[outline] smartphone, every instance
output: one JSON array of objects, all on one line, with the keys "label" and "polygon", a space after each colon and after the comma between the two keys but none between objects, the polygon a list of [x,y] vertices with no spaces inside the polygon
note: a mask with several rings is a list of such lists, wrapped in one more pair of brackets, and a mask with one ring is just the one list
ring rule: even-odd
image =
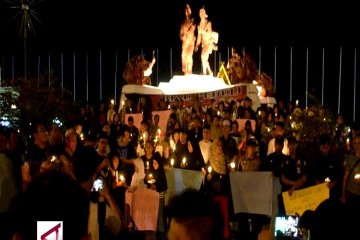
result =
[{"label": "smartphone", "polygon": [[295,216],[285,216],[279,217],[279,216],[275,218],[275,227],[274,236],[277,237],[285,236],[294,237],[299,237],[299,233],[297,227],[299,219]]},{"label": "smartphone", "polygon": [[98,192],[102,190],[103,186],[103,180],[100,178],[98,178],[94,181],[93,186],[91,190],[93,191],[97,191]]}]

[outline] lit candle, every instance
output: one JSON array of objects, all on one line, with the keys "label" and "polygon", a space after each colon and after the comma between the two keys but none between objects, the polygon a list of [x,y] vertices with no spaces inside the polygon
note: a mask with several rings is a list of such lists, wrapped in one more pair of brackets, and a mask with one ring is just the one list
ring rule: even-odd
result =
[{"label": "lit candle", "polygon": [[152,173],[149,173],[147,177],[147,182],[150,184],[154,184],[156,181],[154,178]]},{"label": "lit candle", "polygon": [[296,106],[298,106],[299,102],[299,100],[296,100]]},{"label": "lit candle", "polygon": [[80,139],[83,140],[84,140],[84,134],[82,132],[80,135]]},{"label": "lit candle", "polygon": [[212,170],[212,168],[213,167],[209,166],[208,169],[209,174],[211,174]]},{"label": "lit candle", "polygon": [[231,168],[234,169],[235,169],[236,165],[235,162],[231,162],[230,165]]},{"label": "lit candle", "polygon": [[172,168],[174,166],[174,162],[175,162],[173,158],[170,160],[170,164]]},{"label": "lit candle", "polygon": [[181,168],[182,166],[183,168],[186,167],[186,158],[185,156],[182,160],[181,164]]},{"label": "lit candle", "polygon": [[146,169],[149,169],[149,161],[147,161],[146,164]]},{"label": "lit candle", "polygon": [[125,177],[121,174],[120,173],[119,178],[121,182],[125,181]]},{"label": "lit candle", "polygon": [[258,113],[259,117],[261,115],[261,111],[259,111]]},{"label": "lit candle", "polygon": [[119,174],[117,170],[115,173],[115,176],[116,180],[119,180]]},{"label": "lit candle", "polygon": [[329,182],[331,181],[329,177],[326,177],[324,181],[328,183]]},{"label": "lit candle", "polygon": [[125,105],[125,101],[123,99],[121,102],[122,107],[123,106]]},{"label": "lit candle", "polygon": [[55,161],[57,157],[54,155],[53,155],[50,161],[53,162]]},{"label": "lit candle", "polygon": [[114,99],[111,99],[111,104],[114,105]]},{"label": "lit candle", "polygon": [[143,135],[144,145],[146,144],[146,133],[144,131]]},{"label": "lit candle", "polygon": [[170,147],[174,152],[176,148],[176,146],[175,142],[171,139],[170,140]]}]

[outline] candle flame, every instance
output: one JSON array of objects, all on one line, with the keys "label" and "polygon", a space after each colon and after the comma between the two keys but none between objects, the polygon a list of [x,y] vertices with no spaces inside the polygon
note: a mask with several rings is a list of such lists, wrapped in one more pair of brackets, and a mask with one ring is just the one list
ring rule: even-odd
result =
[{"label": "candle flame", "polygon": [[122,183],[125,179],[125,178],[121,173],[119,176],[120,181],[122,181]]}]

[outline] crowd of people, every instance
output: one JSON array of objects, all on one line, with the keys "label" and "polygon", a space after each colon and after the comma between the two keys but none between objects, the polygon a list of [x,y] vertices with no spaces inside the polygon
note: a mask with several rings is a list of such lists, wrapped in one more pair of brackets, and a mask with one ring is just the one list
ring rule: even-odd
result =
[{"label": "crowd of people", "polygon": [[[264,229],[275,216],[259,216],[255,214],[234,214],[229,176],[232,172],[269,171],[279,180],[283,191],[291,192],[327,181],[330,193],[330,200],[336,202],[343,209],[359,213],[360,203],[360,130],[356,124],[348,129],[340,115],[332,128],[320,128],[316,139],[303,138],[294,130],[301,122],[295,122],[296,112],[305,110],[296,105],[288,107],[281,101],[273,107],[262,106],[254,112],[250,97],[240,102],[217,102],[213,99],[208,107],[202,105],[198,98],[194,97],[192,105],[186,108],[180,98],[168,104],[165,111],[171,111],[168,119],[160,119],[159,115],[152,115],[153,106],[142,95],[137,106],[130,103],[117,113],[112,102],[107,106],[103,103],[96,113],[88,104],[82,109],[76,122],[67,123],[64,129],[55,123],[46,123],[38,119],[30,124],[31,133],[26,145],[23,140],[26,136],[11,128],[0,128],[0,229],[5,240],[17,235],[23,239],[35,239],[36,221],[62,219],[64,223],[64,239],[129,239],[131,234],[135,234],[137,239],[182,239],[176,231],[184,231],[194,239],[210,239],[208,233],[201,233],[189,228],[187,224],[203,226],[204,231],[211,229],[217,234],[214,224],[222,230],[224,223],[215,217],[218,212],[203,213],[213,209],[214,201],[206,202],[216,196],[223,196],[227,201],[227,215],[230,222],[240,222],[239,239],[268,239]],[[137,192],[140,188],[158,192],[158,209],[156,229],[139,231],[127,203],[127,194]],[[200,193],[188,193],[171,201],[169,207],[165,206],[164,196],[168,188],[166,170],[171,167],[199,171],[203,177]],[[317,226],[304,220],[306,231],[314,232],[313,240],[320,239]],[[135,127],[133,112],[143,113],[140,128]],[[279,196],[279,210],[276,215],[287,215]],[[244,128],[240,129],[237,119],[247,119]],[[191,205],[200,208],[201,204],[191,201],[191,196],[205,205],[200,209],[193,209]],[[334,223],[340,215],[326,212]],[[312,112],[322,118],[324,108]],[[166,121],[166,129],[160,129],[159,121]]]}]

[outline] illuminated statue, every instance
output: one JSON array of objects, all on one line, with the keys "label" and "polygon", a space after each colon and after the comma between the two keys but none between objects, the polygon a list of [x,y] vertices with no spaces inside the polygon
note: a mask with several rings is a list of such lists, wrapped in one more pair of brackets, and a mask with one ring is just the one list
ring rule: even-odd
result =
[{"label": "illuminated statue", "polygon": [[228,73],[230,80],[232,84],[241,83],[250,83],[254,80],[257,79],[258,71],[255,63],[251,58],[245,51],[245,49],[242,50],[242,56],[240,55],[232,48],[232,54],[230,59],[229,60],[227,68],[228,68]]},{"label": "illuminated statue", "polygon": [[213,73],[210,67],[208,59],[213,50],[215,51],[217,50],[218,34],[217,32],[213,32],[212,30],[212,26],[211,22],[207,20],[207,16],[208,17],[204,8],[203,8],[199,10],[200,22],[198,26],[198,35],[196,43],[195,51],[197,51],[201,43],[202,50],[201,52],[202,70],[202,74],[205,75],[213,75]]},{"label": "illuminated statue", "polygon": [[153,57],[151,62],[148,61],[141,55],[136,56],[131,59],[130,60],[126,65],[125,69],[123,73],[123,77],[127,84],[138,84],[136,85],[150,84],[151,80],[149,76],[152,74],[152,68],[156,62],[155,53],[153,50]]},{"label": "illuminated statue", "polygon": [[188,74],[192,74],[193,60],[193,54],[195,46],[195,39],[196,41],[195,32],[196,26],[192,17],[191,19],[191,10],[190,6],[186,3],[185,12],[185,19],[181,26],[180,34],[180,38],[182,42],[182,52],[181,56],[182,60],[182,70],[185,75]]},{"label": "illuminated statue", "polygon": [[241,55],[236,52],[232,47],[231,56],[227,65],[227,73],[229,77],[231,84],[244,83],[252,83],[255,79],[257,86],[261,88],[259,95],[263,97],[268,96],[273,96],[274,92],[273,81],[270,76],[263,72],[259,72],[254,61],[252,59],[246,52],[244,48]]}]

